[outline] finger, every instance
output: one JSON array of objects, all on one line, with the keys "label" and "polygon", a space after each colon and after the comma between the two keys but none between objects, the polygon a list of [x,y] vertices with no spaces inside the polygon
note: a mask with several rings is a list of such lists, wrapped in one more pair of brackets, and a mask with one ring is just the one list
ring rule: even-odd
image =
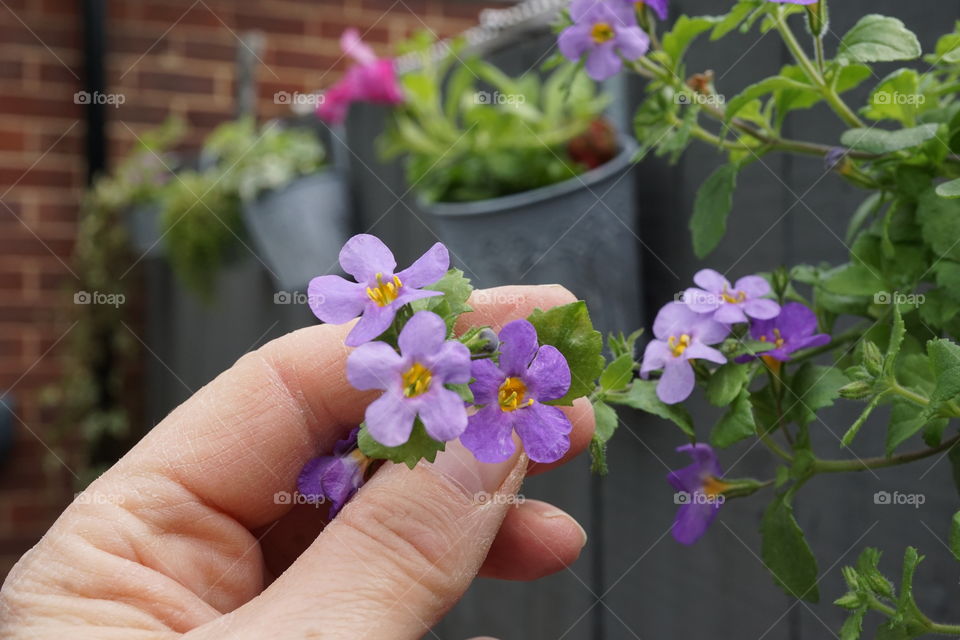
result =
[{"label": "finger", "polygon": [[587,540],[586,532],[569,514],[546,502],[528,499],[508,511],[500,530],[480,571],[481,576],[510,580],[534,580],[562,570],[576,561]]},{"label": "finger", "polygon": [[[291,504],[274,501],[276,491],[292,491],[301,468],[309,458],[331,449],[335,441],[362,420],[365,407],[376,394],[354,390],[344,376],[348,349],[342,344],[350,326],[321,325],[292,332],[245,356],[172,413],[124,458],[108,475],[150,473],[171,478],[197,498],[251,528],[270,524],[290,509]],[[572,301],[574,296],[561,287],[505,287],[476,293],[475,311],[468,315],[476,321],[497,326],[529,314],[536,308],[548,308]]]},{"label": "finger", "polygon": [[282,637],[309,637],[322,631],[324,638],[414,639],[422,637],[462,595],[478,571],[520,485],[527,464],[520,452],[501,464],[481,464],[460,443],[452,443],[434,464],[422,464],[411,470],[394,464],[383,467],[306,551],[284,574],[259,596],[225,617],[197,630],[197,638],[220,638],[227,628],[239,632],[241,638]]}]

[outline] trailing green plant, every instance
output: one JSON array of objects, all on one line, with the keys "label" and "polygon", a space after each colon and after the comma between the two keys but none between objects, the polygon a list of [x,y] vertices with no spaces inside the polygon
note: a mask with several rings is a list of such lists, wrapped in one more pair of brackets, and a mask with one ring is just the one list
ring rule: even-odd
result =
[{"label": "trailing green plant", "polygon": [[430,53],[431,38],[416,37],[405,48],[420,55],[421,67],[400,77],[406,101],[392,110],[387,130],[378,141],[383,158],[405,156],[408,183],[428,202],[457,202],[483,200],[534,189],[571,178],[587,168],[568,153],[567,143],[585,132],[600,116],[609,101],[575,65],[561,65],[543,81],[534,73],[512,78],[491,64],[475,58],[460,59],[461,46],[454,44],[450,54],[437,61]]},{"label": "trailing green plant", "polygon": [[71,266],[75,278],[65,294],[65,308],[69,328],[63,339],[65,345],[61,375],[57,382],[43,390],[42,401],[55,414],[50,442],[55,455],[70,461],[78,476],[78,483],[84,485],[110,463],[111,450],[138,436],[131,421],[131,404],[137,396],[132,388],[138,363],[139,345],[130,328],[137,325],[131,303],[137,289],[136,257],[130,251],[123,217],[137,204],[154,201],[164,189],[169,175],[166,154],[181,137],[184,125],[179,120],[169,120],[165,125],[142,136],[130,155],[110,174],[99,176],[82,200],[79,226]]}]

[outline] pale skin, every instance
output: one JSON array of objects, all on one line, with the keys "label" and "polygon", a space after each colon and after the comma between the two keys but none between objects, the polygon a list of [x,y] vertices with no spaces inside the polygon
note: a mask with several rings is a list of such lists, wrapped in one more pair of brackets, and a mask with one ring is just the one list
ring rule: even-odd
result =
[{"label": "pale skin", "polygon": [[[512,499],[525,475],[543,472],[574,457],[585,448],[594,429],[589,404],[582,400],[566,410],[574,426],[569,454],[553,466],[530,463],[521,452],[502,465],[481,465],[455,443],[432,466],[422,463],[414,470],[386,464],[329,525],[325,510],[276,502],[274,493],[294,490],[302,463],[331,446],[363,418],[364,407],[377,395],[352,389],[345,378],[345,336],[351,326],[322,325],[293,332],[245,356],[173,412],[66,510],[44,537],[13,569],[0,591],[0,638],[33,639],[168,639],[357,638],[401,640],[420,638],[454,605],[477,575],[528,581],[559,571],[577,559],[586,538],[578,523],[553,505],[529,499],[518,505]],[[461,318],[461,325],[502,325],[534,310],[571,302],[575,297],[560,286],[503,288],[475,298],[473,314]],[[477,501],[478,492],[501,497]]]}]

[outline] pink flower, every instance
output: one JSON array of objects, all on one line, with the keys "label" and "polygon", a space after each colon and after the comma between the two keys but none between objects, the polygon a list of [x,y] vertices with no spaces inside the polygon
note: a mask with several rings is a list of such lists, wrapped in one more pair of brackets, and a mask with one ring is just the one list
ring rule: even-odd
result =
[{"label": "pink flower", "polygon": [[361,101],[382,104],[397,104],[403,102],[404,95],[395,71],[393,59],[378,59],[371,48],[361,41],[359,33],[356,29],[347,29],[341,36],[341,48],[345,54],[354,60],[355,64],[349,68],[342,78],[325,92],[317,110],[318,117],[327,123],[336,124],[345,121],[350,105],[356,101]]}]

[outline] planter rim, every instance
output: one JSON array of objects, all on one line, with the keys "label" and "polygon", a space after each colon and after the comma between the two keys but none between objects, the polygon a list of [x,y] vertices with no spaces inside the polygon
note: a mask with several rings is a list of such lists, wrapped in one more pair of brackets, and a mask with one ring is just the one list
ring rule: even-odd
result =
[{"label": "planter rim", "polygon": [[605,164],[563,181],[528,191],[490,199],[466,202],[442,202],[428,203],[418,196],[418,203],[423,210],[440,217],[450,217],[480,215],[506,210],[520,208],[544,201],[561,197],[585,187],[590,187],[612,176],[631,164],[638,145],[632,137],[619,133],[620,152]]}]

